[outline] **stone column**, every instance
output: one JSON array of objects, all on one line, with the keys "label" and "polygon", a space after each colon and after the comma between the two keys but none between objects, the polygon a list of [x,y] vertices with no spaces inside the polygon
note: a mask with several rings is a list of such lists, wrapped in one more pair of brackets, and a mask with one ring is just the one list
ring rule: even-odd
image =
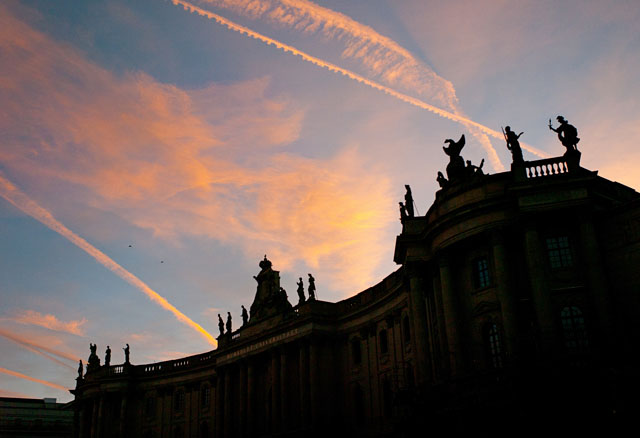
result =
[{"label": "stone column", "polygon": [[307,392],[308,384],[309,368],[307,352],[307,346],[302,340],[299,344],[299,367],[300,411],[300,424],[303,426],[308,424],[309,417],[308,414],[308,390]]},{"label": "stone column", "polygon": [[319,347],[318,340],[314,340],[312,339],[310,344],[309,353],[310,371],[309,375],[310,387],[310,413],[312,425],[317,426],[319,423],[320,418],[319,393],[319,374],[318,370],[319,360]]},{"label": "stone column", "polygon": [[256,386],[255,379],[255,367],[254,362],[250,360],[247,365],[247,401],[246,405],[247,419],[247,424],[246,431],[248,436],[252,436],[255,434],[254,425],[257,420],[254,408],[254,402]]},{"label": "stone column", "polygon": [[271,373],[272,383],[271,387],[272,391],[272,401],[271,399],[272,413],[271,411],[272,432],[277,431],[279,424],[279,399],[278,395],[279,391],[279,376],[280,372],[278,360],[279,353],[277,349],[271,349]]},{"label": "stone column", "polygon": [[510,272],[508,256],[504,241],[503,233],[496,232],[492,235],[493,251],[493,258],[495,273],[495,281],[497,294],[500,302],[507,355],[507,361],[510,362],[517,357],[517,351],[518,345],[516,297],[510,285],[509,272]]},{"label": "stone column", "polygon": [[121,402],[120,411],[120,438],[124,438],[128,435],[127,432],[127,411],[128,399],[126,394],[123,394]]},{"label": "stone column", "polygon": [[[581,247],[585,265],[585,271],[588,283],[588,288],[597,322],[594,326],[598,328],[596,335],[599,338],[597,343],[599,348],[603,349],[605,354],[601,357],[607,357],[610,347],[617,342],[614,334],[613,325],[613,321],[611,313],[611,303],[608,296],[608,291],[606,275],[603,266],[603,262],[600,253],[597,234],[593,223],[593,219],[590,215],[582,220],[580,224]],[[593,338],[594,332],[588,335]]]},{"label": "stone column", "polygon": [[239,436],[245,436],[247,431],[247,394],[247,384],[248,386],[247,375],[248,372],[247,367],[247,363],[244,361],[240,363],[239,382]]},{"label": "stone column", "polygon": [[535,309],[538,327],[540,332],[541,352],[543,357],[547,357],[553,350],[554,339],[554,319],[552,302],[550,289],[545,267],[547,266],[547,262],[540,238],[539,234],[534,224],[529,224],[525,230],[525,246],[533,303]]},{"label": "stone column", "polygon": [[220,367],[217,371],[217,375],[215,391],[215,412],[214,410],[215,423],[216,437],[223,437],[223,425],[224,405],[223,390],[224,371]]},{"label": "stone column", "polygon": [[440,283],[445,327],[449,356],[449,362],[450,372],[453,377],[462,371],[462,355],[460,339],[459,317],[460,317],[458,302],[453,285],[449,257],[442,255],[439,257],[440,279]]},{"label": "stone column", "polygon": [[288,428],[288,419],[289,415],[288,408],[288,402],[287,385],[288,381],[287,372],[287,359],[286,350],[284,346],[279,350],[280,356],[280,407],[281,431],[285,432]]},{"label": "stone column", "polygon": [[415,347],[415,371],[418,385],[426,383],[431,375],[429,356],[429,347],[428,340],[426,311],[422,273],[417,265],[408,266],[409,282],[409,287],[411,326],[412,334],[411,338]]},{"label": "stone column", "polygon": [[232,369],[229,367],[225,370],[224,381],[224,417],[223,424],[224,436],[228,437],[233,435],[233,419],[232,417],[233,413],[232,409],[233,409],[231,398],[232,385],[231,378]]},{"label": "stone column", "polygon": [[104,435],[103,430],[104,426],[103,422],[104,412],[104,406],[105,402],[104,400],[104,396],[100,396],[98,412],[97,425],[97,430],[96,437],[98,438],[102,438]]},{"label": "stone column", "polygon": [[85,438],[85,434],[84,419],[86,407],[85,403],[81,403],[81,408],[78,415],[76,428],[77,432],[77,437],[80,438]]},{"label": "stone column", "polygon": [[92,399],[92,412],[91,429],[90,434],[91,432],[91,438],[97,438],[98,420],[98,412],[99,402],[97,398]]}]

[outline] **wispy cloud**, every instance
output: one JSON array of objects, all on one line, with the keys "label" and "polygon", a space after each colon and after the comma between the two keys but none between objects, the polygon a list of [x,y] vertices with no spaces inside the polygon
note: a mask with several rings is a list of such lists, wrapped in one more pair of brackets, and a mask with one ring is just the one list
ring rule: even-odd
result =
[{"label": "wispy cloud", "polygon": [[[18,335],[8,330],[0,328],[0,335],[24,347],[36,352],[40,353],[44,352],[57,357],[63,359],[73,362],[77,362],[80,358],[68,352],[53,348],[49,345],[44,345],[43,343],[33,339],[28,339],[23,336]],[[45,357],[52,358],[46,354]]]},{"label": "wispy cloud", "polygon": [[0,367],[0,373],[2,373],[15,377],[44,385],[67,392],[69,389],[61,385],[40,379],[20,373],[15,371],[9,370],[5,368]]},{"label": "wispy cloud", "polygon": [[62,321],[52,314],[45,314],[32,310],[19,310],[7,318],[18,323],[40,326],[52,330],[64,332],[80,336],[84,336],[84,330],[83,326],[89,321],[85,318],[78,320]]},{"label": "wispy cloud", "polygon": [[[351,292],[372,282],[381,257],[368,255],[381,253],[386,226],[396,219],[389,178],[380,170],[365,165],[359,151],[353,148],[322,159],[303,158],[289,153],[274,153],[273,149],[298,138],[304,112],[286,97],[267,97],[268,79],[259,79],[225,86],[214,84],[193,91],[158,82],[143,73],[116,75],[86,60],[81,54],[54,41],[8,14],[0,14],[0,44],[6,48],[7,68],[0,71],[0,95],[5,111],[0,114],[0,124],[7,147],[0,150],[0,159],[11,178],[43,200],[37,207],[6,180],[4,193],[18,196],[48,223],[118,271],[99,254],[42,210],[50,180],[55,180],[76,189],[75,199],[114,213],[140,227],[151,230],[159,237],[173,239],[186,235],[204,236],[241,248],[252,258],[267,252],[281,270],[302,261],[311,266],[336,289]],[[331,260],[331,266],[323,266],[322,260]]]},{"label": "wispy cloud", "polygon": [[24,212],[59,234],[84,251],[105,267],[141,291],[154,302],[170,312],[181,322],[194,329],[212,345],[217,345],[216,339],[203,328],[180,311],[141,280],[118,264],[112,259],[69,229],[53,217],[51,213],[36,203],[9,181],[0,173],[0,195],[17,208]]}]

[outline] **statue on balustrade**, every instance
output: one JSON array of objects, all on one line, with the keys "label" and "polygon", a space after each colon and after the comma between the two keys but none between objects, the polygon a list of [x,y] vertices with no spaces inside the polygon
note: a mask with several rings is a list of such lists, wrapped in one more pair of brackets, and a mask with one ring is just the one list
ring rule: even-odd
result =
[{"label": "statue on balustrade", "polygon": [[226,324],[226,330],[228,335],[230,335],[232,332],[232,317],[229,311],[228,314]]},{"label": "statue on balustrade", "polygon": [[410,185],[405,185],[406,190],[404,208],[408,217],[414,217],[414,203],[411,190]]},{"label": "statue on balustrade", "polygon": [[484,159],[482,159],[480,165],[478,166],[472,164],[470,160],[466,160],[466,166],[465,168],[467,172],[467,176],[480,175],[484,175],[482,168],[484,164]]},{"label": "statue on balustrade", "polygon": [[250,323],[264,319],[272,316],[288,314],[292,309],[285,292],[283,295],[280,285],[280,281],[279,272],[272,269],[272,263],[265,255],[263,260],[259,264],[261,270],[259,274],[254,277],[258,284],[256,294],[253,302],[250,308]]},{"label": "statue on balustrade", "polygon": [[105,353],[105,365],[106,367],[110,366],[111,356],[111,350],[109,346],[107,346]]},{"label": "statue on balustrade", "polygon": [[298,305],[299,305],[305,302],[304,288],[303,281],[301,277],[299,277],[299,281],[297,283],[297,293],[299,297],[299,301]]},{"label": "statue on balustrade", "polygon": [[513,165],[522,165],[524,162],[523,155],[521,147],[519,143],[519,139],[523,132],[516,135],[514,131],[511,130],[510,126],[506,126],[503,131],[508,150],[511,151],[512,155]]},{"label": "statue on balustrade", "polygon": [[579,165],[581,153],[577,148],[577,145],[580,140],[577,129],[561,116],[558,116],[556,119],[561,125],[554,129],[550,118],[548,128],[557,133],[558,138],[566,150],[565,154],[563,155],[570,165]]},{"label": "statue on balustrade", "polygon": [[309,300],[315,300],[316,296],[315,291],[316,293],[315,279],[310,272],[309,274],[308,272],[308,281],[309,285],[308,288]]},{"label": "statue on balustrade", "polygon": [[128,343],[127,342],[126,347],[123,348],[125,356],[125,364],[130,364],[130,347]]},{"label": "statue on balustrade", "polygon": [[407,215],[405,206],[403,202],[399,202],[400,219],[403,224],[405,220],[406,220],[408,216]]},{"label": "statue on balustrade", "polygon": [[224,322],[221,317],[219,313],[218,316],[218,324],[220,335],[221,336],[223,336],[224,332]]},{"label": "statue on balustrade", "polygon": [[78,372],[78,376],[77,379],[80,380],[83,378],[83,365],[82,360],[79,360]]},{"label": "statue on balustrade", "polygon": [[241,305],[242,311],[241,310],[241,315],[243,323],[242,325],[244,326],[247,324],[249,316],[248,317],[248,313],[244,305]]},{"label": "statue on balustrade", "polygon": [[96,353],[97,349],[97,345],[95,344],[90,343],[90,355],[88,359],[87,368],[87,372],[91,372],[92,371],[100,368],[100,360]]},{"label": "statue on balustrade", "polygon": [[463,159],[460,154],[466,142],[464,133],[457,142],[451,139],[447,139],[444,141],[450,145],[442,148],[449,157],[450,161],[446,168],[447,176],[450,181],[459,180],[465,177],[465,164]]}]

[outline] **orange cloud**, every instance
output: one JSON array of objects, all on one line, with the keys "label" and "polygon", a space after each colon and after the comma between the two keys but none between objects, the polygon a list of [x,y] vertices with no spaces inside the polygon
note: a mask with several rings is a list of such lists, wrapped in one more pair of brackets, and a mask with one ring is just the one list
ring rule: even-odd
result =
[{"label": "orange cloud", "polygon": [[0,372],[11,376],[34,382],[67,392],[69,389],[61,385],[36,378],[17,372],[0,367]]},{"label": "orange cloud", "polygon": [[0,173],[0,195],[17,208],[31,216],[62,236],[78,247],[86,252],[102,265],[144,293],[150,299],[173,314],[179,321],[194,329],[212,345],[217,346],[217,341],[205,329],[184,314],[141,280],[118,264],[109,257],[55,219],[48,211],[36,203],[23,193]]},{"label": "orange cloud", "polygon": [[37,342],[31,339],[27,339],[23,337],[4,329],[0,329],[0,335],[38,354],[44,355],[46,357],[64,365],[69,366],[68,364],[60,362],[50,356],[43,353],[44,352],[72,362],[76,362],[80,359],[72,354],[59,350],[55,349]]},{"label": "orange cloud", "polygon": [[7,147],[0,149],[0,159],[10,177],[32,194],[28,197],[5,178],[3,192],[49,227],[56,230],[153,298],[153,294],[112,260],[56,220],[44,207],[60,194],[52,190],[52,181],[74,189],[74,200],[114,213],[138,226],[153,230],[157,236],[174,239],[187,234],[208,237],[243,248],[251,258],[267,252],[281,270],[301,261],[317,268],[318,275],[337,289],[350,293],[374,280],[378,258],[365,255],[380,254],[386,226],[396,217],[389,180],[380,169],[368,168],[355,148],[325,159],[312,160],[288,154],[274,154],[273,148],[297,139],[304,113],[286,98],[267,98],[268,80],[262,79],[225,86],[213,84],[198,90],[186,90],[158,82],[141,72],[118,76],[86,60],[80,53],[56,42],[7,13],[0,14],[0,46],[6,55],[6,67],[0,71],[0,95],[4,110],[0,115],[0,127]]},{"label": "orange cloud", "polygon": [[39,312],[31,310],[21,310],[12,315],[9,319],[22,324],[26,324],[35,325],[57,331],[66,332],[80,336],[84,335],[83,327],[87,322],[86,318],[79,320],[73,320],[66,322],[59,320],[55,315],[49,314],[43,314]]}]

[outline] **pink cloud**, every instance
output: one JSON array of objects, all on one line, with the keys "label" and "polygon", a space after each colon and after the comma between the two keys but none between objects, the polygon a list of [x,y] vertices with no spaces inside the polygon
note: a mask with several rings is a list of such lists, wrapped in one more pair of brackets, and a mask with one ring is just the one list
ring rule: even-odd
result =
[{"label": "pink cloud", "polygon": [[[6,61],[0,73],[0,98],[3,102],[0,125],[6,147],[0,150],[0,160],[9,174],[30,196],[60,216],[55,201],[61,190],[74,189],[74,200],[115,213],[132,224],[152,230],[160,238],[177,239],[185,235],[203,236],[243,248],[250,258],[267,251],[281,269],[301,261],[314,268],[331,285],[344,292],[367,286],[373,279],[378,258],[366,255],[380,254],[385,226],[395,218],[389,180],[380,169],[366,168],[357,149],[345,150],[332,157],[315,160],[273,150],[297,140],[305,112],[285,96],[269,97],[269,81],[265,78],[228,85],[211,84],[201,89],[189,90],[161,83],[141,72],[116,75],[85,59],[81,53],[52,39],[12,16],[8,10],[0,6],[0,48]],[[81,216],[68,212],[76,220]]]},{"label": "pink cloud", "polygon": [[85,318],[79,320],[62,321],[52,314],[45,314],[32,310],[19,310],[9,317],[11,320],[19,323],[40,326],[52,330],[69,333],[80,336],[84,336],[84,330],[83,326],[89,321]]}]

